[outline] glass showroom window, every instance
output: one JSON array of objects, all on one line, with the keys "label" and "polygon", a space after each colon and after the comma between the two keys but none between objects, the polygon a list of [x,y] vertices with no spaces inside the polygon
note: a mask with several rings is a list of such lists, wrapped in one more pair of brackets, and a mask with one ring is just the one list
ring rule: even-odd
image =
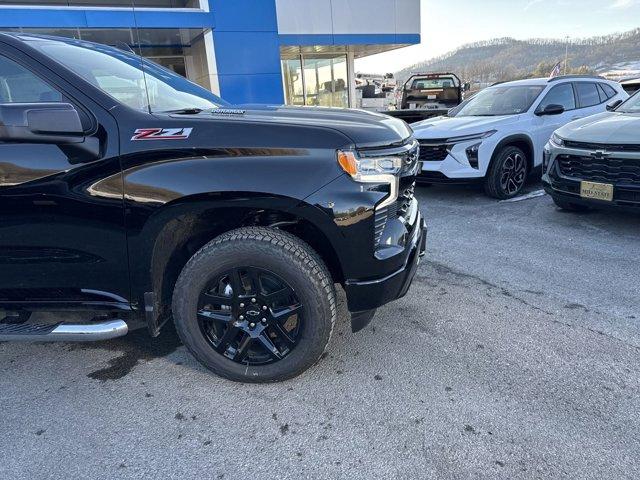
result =
[{"label": "glass showroom window", "polygon": [[206,73],[197,71],[202,66],[193,57],[201,48],[203,31],[196,29],[98,29],[78,28],[72,29],[21,28],[12,30],[19,32],[68,37],[109,45],[121,48],[129,48],[142,56],[162,65],[181,75],[197,82]]},{"label": "glass showroom window", "polygon": [[299,105],[349,108],[349,90],[347,60],[346,53],[338,55],[302,55],[292,59],[283,60],[283,71],[286,100],[287,104]]},{"label": "glass showroom window", "polygon": [[286,102],[289,105],[305,105],[304,98],[304,87],[301,62],[299,58],[295,59],[283,60],[282,65]]}]

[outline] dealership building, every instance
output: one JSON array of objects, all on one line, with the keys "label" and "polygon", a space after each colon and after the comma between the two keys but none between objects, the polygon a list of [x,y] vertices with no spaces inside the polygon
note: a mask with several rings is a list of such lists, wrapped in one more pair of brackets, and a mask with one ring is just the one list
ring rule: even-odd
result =
[{"label": "dealership building", "polygon": [[130,48],[202,85],[234,103],[284,103],[298,105],[353,106],[355,101],[354,59],[420,43],[420,0],[0,0],[0,30],[14,31],[71,37]]}]

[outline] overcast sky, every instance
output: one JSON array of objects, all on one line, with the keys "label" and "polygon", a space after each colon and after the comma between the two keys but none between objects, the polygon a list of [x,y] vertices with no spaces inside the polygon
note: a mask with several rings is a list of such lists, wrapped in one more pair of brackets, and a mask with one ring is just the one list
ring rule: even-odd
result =
[{"label": "overcast sky", "polygon": [[393,72],[422,60],[440,55],[467,43],[501,37],[512,37],[517,39],[538,38],[563,38],[567,37],[580,38],[625,31],[640,27],[640,0],[422,0],[422,44],[361,59],[356,61],[356,71],[376,73]]}]

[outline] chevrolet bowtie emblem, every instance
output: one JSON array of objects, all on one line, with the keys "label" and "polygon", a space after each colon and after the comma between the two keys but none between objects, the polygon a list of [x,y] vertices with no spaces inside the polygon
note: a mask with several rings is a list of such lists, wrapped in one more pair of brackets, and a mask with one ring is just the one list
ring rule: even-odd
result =
[{"label": "chevrolet bowtie emblem", "polygon": [[597,159],[602,159],[607,157],[612,154],[604,150],[596,150],[595,152],[591,153],[591,156]]}]

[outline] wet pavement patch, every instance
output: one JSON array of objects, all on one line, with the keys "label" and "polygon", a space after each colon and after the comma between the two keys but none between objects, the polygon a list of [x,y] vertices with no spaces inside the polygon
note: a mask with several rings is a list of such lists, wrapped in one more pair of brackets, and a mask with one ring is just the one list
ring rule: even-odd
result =
[{"label": "wet pavement patch", "polygon": [[167,326],[158,338],[151,338],[146,330],[135,331],[124,337],[105,343],[83,344],[83,348],[92,348],[105,349],[121,352],[121,355],[109,360],[108,366],[87,374],[87,377],[103,382],[120,379],[128,375],[141,360],[149,361],[155,358],[164,357],[174,352],[181,344],[178,336],[172,326]]}]

